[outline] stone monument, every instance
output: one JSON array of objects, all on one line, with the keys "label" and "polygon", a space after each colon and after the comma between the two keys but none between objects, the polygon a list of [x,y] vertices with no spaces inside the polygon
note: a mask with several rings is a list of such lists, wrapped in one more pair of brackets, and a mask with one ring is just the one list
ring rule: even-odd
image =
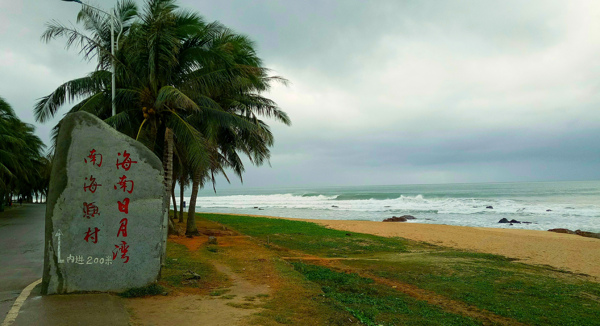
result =
[{"label": "stone monument", "polygon": [[166,246],[168,207],[169,202],[165,190],[162,164],[158,157],[140,143],[118,132],[93,115],[83,112],[68,114],[61,122],[52,170],[46,210],[45,243],[45,254],[42,290],[43,294],[59,294],[90,291],[115,292],[151,284],[159,277]]}]

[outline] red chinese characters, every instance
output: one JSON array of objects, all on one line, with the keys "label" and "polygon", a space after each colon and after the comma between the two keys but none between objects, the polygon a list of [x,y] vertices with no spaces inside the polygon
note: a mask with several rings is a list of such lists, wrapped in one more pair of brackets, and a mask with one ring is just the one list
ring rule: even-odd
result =
[{"label": "red chinese characters", "polygon": [[126,260],[122,263],[127,263],[129,260],[129,256],[127,255],[129,247],[125,241],[121,241],[121,245],[115,245],[115,249],[113,251],[113,260],[115,260],[120,253],[121,257],[121,259],[125,259]]},{"label": "red chinese characters", "polygon": [[97,243],[98,241],[98,232],[100,231],[97,227],[93,228],[96,230],[92,231],[90,227],[86,233],[84,240],[89,243],[90,239],[93,243]]},{"label": "red chinese characters", "polygon": [[[127,180],[127,178],[124,174],[119,180],[118,184],[123,191],[124,192],[126,191],[131,194],[133,191],[134,186],[134,182],[131,180]],[[117,185],[115,185],[114,187],[115,191],[117,189]],[[129,190],[126,189],[130,188],[129,189]]]},{"label": "red chinese characters", "polygon": [[[98,187],[103,185],[97,183],[95,178],[91,175],[90,174],[89,180],[89,184],[86,184],[84,181],[84,192],[87,192],[88,189],[91,193],[95,193]],[[87,176],[84,180],[88,180]]]},{"label": "red chinese characters", "polygon": [[[118,170],[121,166],[125,171],[128,171],[133,163],[137,163],[137,161],[132,161],[130,157],[130,154],[125,150],[122,155],[123,157],[123,159],[120,163],[118,159],[116,165]],[[121,156],[121,153],[118,153],[118,156]]]},{"label": "red chinese characters", "polygon": [[92,217],[95,217],[95,215],[100,215],[98,206],[95,205],[94,202],[90,203],[83,202],[83,216],[89,219]]},{"label": "red chinese characters", "polygon": [[[89,162],[92,163],[92,165],[96,165],[99,167],[101,167],[102,163],[102,154],[96,153],[96,151],[97,150],[93,149],[90,151],[90,155],[86,158],[84,158],[84,162],[87,163]],[[99,157],[99,162],[97,162],[97,158]]]},{"label": "red chinese characters", "polygon": [[126,198],[122,201],[124,202],[118,201],[118,210],[123,213],[128,214],[128,207],[130,200],[129,198]]},{"label": "red chinese characters", "polygon": [[127,237],[127,225],[128,221],[127,218],[123,218],[120,222],[120,227],[118,231],[117,236],[118,238],[121,234],[123,237]]},{"label": "red chinese characters", "polygon": [[[84,160],[85,164],[94,168],[110,169],[104,172],[113,173],[117,170],[129,171],[133,165],[139,162],[132,160],[131,154],[124,150],[117,153],[116,169],[112,166],[103,166],[103,155],[94,148],[90,150]],[[88,219],[99,216],[101,209],[105,213],[104,208],[101,201],[95,199],[96,191],[100,189],[100,193],[107,190],[102,190],[101,186],[93,175],[85,178],[84,187],[84,192],[88,193],[87,201],[83,203],[83,216]],[[130,259],[129,254],[130,245],[125,241],[120,241],[120,243],[114,245],[113,253],[111,262],[120,258],[123,263],[128,263]],[[118,178],[118,182],[114,184],[114,190],[120,190],[128,194],[132,194],[134,190],[134,180],[128,179],[126,175],[122,174],[122,176]],[[84,236],[83,241],[94,244],[104,241],[105,233],[102,233],[104,239],[100,241],[99,236],[100,229],[98,227],[90,226]],[[117,230],[116,237],[126,240],[128,236],[128,218],[122,218],[119,223]],[[118,211],[125,214],[129,214],[130,196],[120,201],[117,200]],[[117,226],[109,226],[109,233],[114,234],[110,229]],[[75,258],[72,258],[73,263],[78,263]]]}]

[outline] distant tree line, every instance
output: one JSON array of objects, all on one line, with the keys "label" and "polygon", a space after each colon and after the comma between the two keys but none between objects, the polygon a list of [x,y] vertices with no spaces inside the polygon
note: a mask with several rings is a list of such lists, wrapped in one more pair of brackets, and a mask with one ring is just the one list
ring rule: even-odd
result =
[{"label": "distant tree line", "polygon": [[44,145],[40,138],[34,135],[34,127],[21,121],[16,115],[13,108],[0,96],[0,211],[4,210],[4,205],[9,205],[13,198],[19,198],[26,202],[30,202],[34,199],[39,200],[41,196],[45,197],[48,189],[51,165],[49,159],[43,155]]},{"label": "distant tree line", "polygon": [[[287,82],[283,78],[271,75],[255,52],[254,44],[248,37],[236,33],[218,22],[208,22],[195,12],[179,9],[174,0],[147,0],[141,10],[133,0],[121,0],[112,11],[117,20],[117,51],[111,56],[111,38],[110,17],[84,5],[77,18],[82,29],[52,21],[41,38],[46,41],[61,37],[67,38],[67,47],[76,46],[85,59],[97,61],[97,68],[86,76],[66,82],[50,94],[40,99],[35,108],[36,119],[41,122],[49,120],[64,103],[74,103],[69,112],[84,111],[94,114],[121,132],[143,143],[163,160],[166,187],[176,209],[176,217],[182,223],[181,196],[178,210],[174,190],[178,181],[182,197],[185,187],[191,186],[192,191],[185,234],[193,235],[198,233],[194,218],[196,197],[199,189],[210,183],[214,185],[216,175],[223,174],[229,181],[226,171],[233,171],[241,180],[244,166],[241,156],[246,156],[254,165],[261,165],[269,160],[274,138],[269,127],[260,117],[270,117],[289,126],[290,120],[275,102],[261,95],[275,82]],[[111,115],[111,65],[116,64],[116,115]],[[172,219],[169,226],[172,231],[176,221]]]}]

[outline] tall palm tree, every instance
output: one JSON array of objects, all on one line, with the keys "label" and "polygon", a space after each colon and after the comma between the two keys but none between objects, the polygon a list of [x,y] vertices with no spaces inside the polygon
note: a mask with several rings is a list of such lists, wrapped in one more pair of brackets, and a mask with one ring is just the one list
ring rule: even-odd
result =
[{"label": "tall palm tree", "polygon": [[[148,0],[140,12],[132,0],[121,0],[114,11],[124,29],[114,58],[110,53],[109,21],[87,8],[82,9],[77,19],[84,24],[84,32],[52,21],[43,36],[46,41],[62,36],[67,37],[67,46],[78,45],[85,58],[98,60],[97,69],[85,77],[67,82],[39,101],[35,108],[36,118],[42,122],[55,115],[59,107],[69,101],[81,100],[69,111],[86,111],[95,114],[124,133],[142,142],[164,160],[165,172],[165,185],[169,195],[172,184],[172,162],[174,143],[185,153],[189,169],[197,174],[218,173],[231,166],[240,177],[244,167],[235,152],[242,151],[260,164],[269,155],[259,154],[272,145],[272,137],[265,123],[257,119],[256,115],[272,116],[289,125],[289,118],[272,102],[260,97],[259,93],[267,89],[270,82],[282,79],[267,76],[268,71],[257,57],[249,40],[232,32],[217,22],[207,24],[198,14],[188,11],[178,10],[174,0]],[[115,61],[117,84],[116,97],[117,115],[110,117],[110,92],[108,67]]]}]

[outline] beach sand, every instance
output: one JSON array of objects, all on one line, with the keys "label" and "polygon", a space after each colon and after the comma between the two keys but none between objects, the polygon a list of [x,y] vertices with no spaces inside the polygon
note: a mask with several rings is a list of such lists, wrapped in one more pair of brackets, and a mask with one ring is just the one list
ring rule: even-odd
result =
[{"label": "beach sand", "polygon": [[[457,249],[494,254],[516,259],[526,264],[547,265],[562,270],[589,275],[600,282],[600,239],[588,238],[576,235],[562,234],[546,231],[455,226],[445,225],[412,223],[338,220],[314,220],[291,218],[284,219],[312,222],[329,228],[353,232],[364,233],[388,237],[399,237]],[[247,215],[273,218],[277,217],[258,215]]]},{"label": "beach sand", "polygon": [[424,242],[441,246],[478,252],[495,254],[517,259],[522,262],[530,264],[547,265],[563,270],[589,275],[600,281],[600,239],[588,238],[575,235],[561,234],[545,231],[454,226],[429,224],[386,222],[326,220],[309,220],[330,228],[354,232],[365,233],[388,237],[399,237]]}]

